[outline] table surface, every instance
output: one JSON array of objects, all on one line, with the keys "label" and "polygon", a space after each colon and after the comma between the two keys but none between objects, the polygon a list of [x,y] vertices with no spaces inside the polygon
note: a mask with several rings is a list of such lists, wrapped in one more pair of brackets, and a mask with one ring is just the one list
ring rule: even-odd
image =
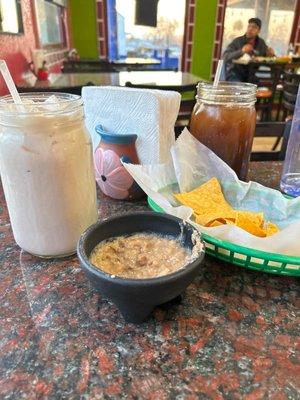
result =
[{"label": "table surface", "polygon": [[268,58],[268,56],[265,60],[264,57],[258,59],[254,58],[250,60],[250,63],[259,63],[272,64],[283,65],[300,66],[300,62],[298,61],[292,60],[288,61],[288,60],[283,61],[279,56],[279,59],[275,58],[276,59]]},{"label": "table surface", "polygon": [[179,87],[197,83],[202,79],[190,73],[185,72],[165,71],[124,71],[120,72],[109,72],[87,73],[70,73],[50,74],[48,81],[38,81],[34,77],[19,81],[17,84],[17,88],[51,89],[58,89],[62,88],[87,85],[89,83],[96,85],[102,85],[125,86],[126,82],[130,82],[133,84],[146,84],[160,86],[158,87],[169,86]]},{"label": "table surface", "polygon": [[[141,325],[125,324],[115,306],[93,290],[84,275],[75,256],[64,260],[41,260],[21,251],[14,243],[2,190],[0,194],[1,229],[0,310],[0,398],[5,399],[172,399],[299,399],[300,350],[299,329],[299,282],[294,278],[275,276],[247,270],[206,257],[200,275],[186,290],[182,302],[171,307],[157,308],[150,320]],[[282,166],[280,162],[252,163],[250,176],[259,182],[277,188]],[[101,198],[99,208],[101,218],[120,212],[146,209],[146,202],[129,203]]]},{"label": "table surface", "polygon": [[112,64],[116,64],[133,65],[157,65],[161,64],[161,60],[160,60],[153,58],[149,58],[131,57],[126,57],[128,58],[116,60],[112,61]]},{"label": "table surface", "polygon": [[298,61],[282,61],[274,59],[264,59],[258,60],[254,58],[255,59],[251,58],[248,63],[245,64],[244,62],[239,62],[239,59],[233,60],[233,63],[238,64],[246,65],[250,65],[252,67],[266,66],[267,67],[275,66],[280,67],[281,65],[282,69],[283,69],[287,67],[292,68],[299,68],[300,66],[300,62]]},{"label": "table surface", "polygon": [[130,57],[125,57],[127,58],[119,59],[120,60],[107,61],[91,59],[68,60],[64,61],[67,63],[80,65],[81,64],[96,64],[94,65],[101,64],[114,64],[135,65],[152,65],[161,64],[161,60],[154,58],[131,57]]}]

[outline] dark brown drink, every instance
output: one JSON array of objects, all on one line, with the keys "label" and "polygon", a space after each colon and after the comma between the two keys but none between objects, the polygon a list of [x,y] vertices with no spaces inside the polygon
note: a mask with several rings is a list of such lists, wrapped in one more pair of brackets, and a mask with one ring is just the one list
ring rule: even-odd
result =
[{"label": "dark brown drink", "polygon": [[[191,133],[202,143],[213,151],[235,171],[240,179],[247,180],[248,169],[256,121],[256,113],[254,105],[255,99],[253,92],[255,89],[255,85],[243,84],[233,85],[233,87],[238,93],[238,87],[245,85],[248,90],[252,90],[248,96],[244,92],[236,95],[229,88],[232,84],[221,83],[218,89],[212,88],[213,85],[201,84],[206,85],[205,89],[198,89],[198,94],[197,103],[193,111],[191,120],[190,129]],[[210,88],[213,93],[209,93],[206,97],[202,90],[210,91]],[[225,86],[223,90],[220,87]]]}]

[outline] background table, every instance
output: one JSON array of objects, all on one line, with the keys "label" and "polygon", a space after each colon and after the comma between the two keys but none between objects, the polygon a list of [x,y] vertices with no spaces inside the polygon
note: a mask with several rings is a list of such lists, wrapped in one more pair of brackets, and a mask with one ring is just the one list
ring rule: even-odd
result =
[{"label": "background table", "polygon": [[121,71],[134,70],[147,70],[152,69],[161,64],[161,60],[151,58],[131,57],[127,58],[113,61],[103,60],[85,59],[75,60],[65,60],[63,63],[62,71],[72,73],[78,72],[82,73],[85,72],[89,73],[94,72],[117,72]]},{"label": "background table", "polygon": [[129,57],[128,57],[124,59],[115,60],[111,63],[114,65],[133,66],[140,65],[138,66],[156,65],[160,65],[162,61],[154,58]]},{"label": "background table", "polygon": [[[199,276],[186,290],[181,304],[156,309],[152,318],[140,326],[125,324],[116,307],[93,290],[84,275],[75,256],[64,260],[41,260],[22,251],[14,244],[2,191],[0,191],[1,234],[0,303],[0,397],[6,399],[124,399],[125,393],[129,399],[282,399],[299,399],[299,345],[299,281],[295,278],[268,275],[247,270],[206,257]],[[251,163],[251,177],[266,185],[278,186],[282,163]],[[121,212],[147,209],[146,202],[130,203],[100,198],[100,218]]]},{"label": "background table", "polygon": [[80,73],[50,74],[49,81],[37,81],[33,79],[22,80],[17,83],[17,88],[21,91],[55,90],[61,90],[74,87],[81,87],[89,84],[98,85],[125,86],[127,81],[133,84],[148,84],[157,86],[162,88],[165,86],[174,86],[179,88],[193,84],[195,85],[202,79],[192,74],[185,72],[163,71],[137,71],[125,72],[118,72]]}]

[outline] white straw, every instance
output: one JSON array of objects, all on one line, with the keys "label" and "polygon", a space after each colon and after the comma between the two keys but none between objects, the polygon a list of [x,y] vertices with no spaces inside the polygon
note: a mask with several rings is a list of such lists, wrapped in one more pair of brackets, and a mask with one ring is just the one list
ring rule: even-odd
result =
[{"label": "white straw", "polygon": [[213,87],[217,87],[219,83],[221,73],[223,65],[223,61],[221,58],[218,62],[218,63],[214,79],[213,86]]},{"label": "white straw", "polygon": [[13,81],[12,77],[10,73],[6,63],[5,60],[0,60],[0,70],[3,76],[5,82],[7,86],[15,104],[22,104],[22,101],[20,96]]}]

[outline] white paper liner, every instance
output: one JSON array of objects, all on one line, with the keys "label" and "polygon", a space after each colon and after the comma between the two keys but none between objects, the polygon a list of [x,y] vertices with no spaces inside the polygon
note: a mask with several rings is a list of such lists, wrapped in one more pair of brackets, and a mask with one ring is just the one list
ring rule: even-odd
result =
[{"label": "white paper liner", "polygon": [[265,187],[255,182],[246,183],[238,180],[234,171],[215,154],[191,135],[188,130],[184,130],[171,149],[172,160],[168,164],[152,165],[142,165],[124,164],[127,170],[150,198],[167,213],[174,215],[183,219],[189,219],[193,212],[189,207],[179,206],[173,196],[173,192],[184,191],[189,191],[201,185],[213,177],[217,178],[221,184],[224,195],[228,202],[236,209],[258,212],[264,212],[265,220],[274,222],[280,227],[281,231],[274,235],[264,238],[257,237],[233,225],[226,225],[209,228],[193,223],[199,230],[219,239],[228,241],[236,244],[254,249],[293,256],[300,256],[300,197],[292,199],[285,198],[279,191]]}]

